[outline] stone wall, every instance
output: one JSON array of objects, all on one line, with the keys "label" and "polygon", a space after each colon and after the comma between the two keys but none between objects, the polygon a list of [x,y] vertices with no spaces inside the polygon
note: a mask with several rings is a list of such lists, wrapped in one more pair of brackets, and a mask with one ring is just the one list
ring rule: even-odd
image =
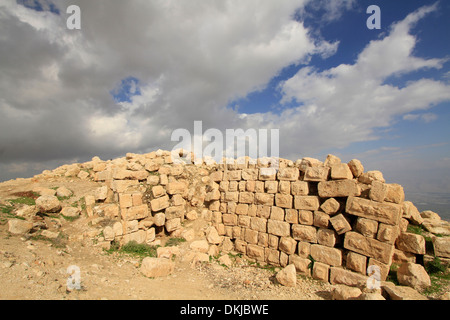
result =
[{"label": "stone wall", "polygon": [[403,188],[397,184],[387,184],[379,171],[364,172],[363,165],[356,159],[344,164],[337,156],[329,155],[324,162],[311,158],[304,158],[295,162],[279,158],[279,170],[272,169],[266,158],[255,161],[246,158],[226,164],[174,165],[168,151],[157,151],[145,155],[129,154],[124,158],[104,162],[97,158],[89,163],[95,181],[105,181],[105,186],[99,189],[95,196],[85,198],[88,214],[110,217],[115,223],[105,228],[103,233],[106,244],[112,241],[157,244],[157,235],[162,233],[194,240],[196,236],[182,226],[185,220],[204,219],[210,226],[203,236],[217,250],[237,252],[260,263],[281,266],[294,264],[297,272],[325,281],[350,285],[366,283],[368,267],[373,265],[379,267],[381,280],[386,279],[392,261],[415,261],[417,255],[425,255],[425,242],[422,236],[405,232],[408,223],[421,224],[421,216],[413,204],[404,200]]}]

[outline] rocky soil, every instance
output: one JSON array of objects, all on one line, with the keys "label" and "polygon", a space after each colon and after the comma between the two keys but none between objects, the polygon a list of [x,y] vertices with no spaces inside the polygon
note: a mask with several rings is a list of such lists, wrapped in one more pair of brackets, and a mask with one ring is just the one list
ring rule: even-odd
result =
[{"label": "rocky soil", "polygon": [[[216,259],[194,264],[184,261],[182,257],[189,249],[189,243],[179,243],[180,255],[175,258],[176,268],[170,276],[158,278],[147,278],[138,270],[142,258],[118,252],[108,253],[97,243],[102,226],[101,222],[83,216],[73,221],[67,220],[58,215],[44,215],[41,222],[50,232],[59,233],[59,237],[54,239],[33,235],[14,235],[8,232],[8,221],[22,205],[8,201],[33,190],[65,186],[75,193],[69,198],[61,201],[67,205],[72,204],[99,187],[100,183],[65,178],[61,177],[42,181],[34,179],[21,179],[0,183],[0,206],[4,208],[14,206],[14,210],[8,214],[2,211],[0,215],[0,289],[0,299],[44,299],[48,300],[73,299],[217,299],[225,300],[234,299],[329,299],[332,285],[299,276],[296,287],[285,287],[277,283],[274,277],[276,269],[266,269],[234,256],[230,257],[233,265],[228,267]],[[70,275],[67,270],[71,266],[77,266],[80,271],[81,289],[68,290],[67,281]],[[159,238],[162,245],[168,239],[164,237]],[[192,226],[198,228],[202,226]]]}]

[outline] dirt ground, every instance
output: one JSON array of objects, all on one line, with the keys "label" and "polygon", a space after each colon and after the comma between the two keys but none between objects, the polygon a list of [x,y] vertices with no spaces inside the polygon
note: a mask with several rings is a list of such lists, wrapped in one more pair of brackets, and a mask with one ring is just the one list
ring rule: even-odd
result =
[{"label": "dirt ground", "polygon": [[[0,230],[0,299],[91,300],[103,299],[138,300],[175,300],[186,299],[191,300],[280,299],[317,300],[330,298],[331,285],[299,276],[296,287],[283,287],[275,282],[273,269],[264,269],[241,261],[239,265],[226,267],[214,260],[194,265],[183,261],[182,256],[188,249],[189,243],[179,243],[181,255],[175,258],[175,271],[167,277],[155,278],[147,278],[139,270],[140,258],[117,252],[108,253],[94,241],[100,230],[100,226],[92,225],[92,219],[84,216],[71,222],[57,216],[48,216],[43,218],[50,231],[56,231],[65,236],[62,244],[40,237],[11,235],[8,231],[7,219],[12,217],[1,212]],[[0,206],[10,205],[9,199],[14,199],[13,193],[31,191],[38,187],[52,188],[65,186],[74,192],[73,196],[65,201],[68,206],[82,197],[93,192],[100,184],[90,181],[66,178],[53,178],[42,182],[32,179],[21,179],[0,183]],[[68,270],[72,266],[79,268],[80,289],[67,290]],[[161,237],[162,243],[167,240]]]}]

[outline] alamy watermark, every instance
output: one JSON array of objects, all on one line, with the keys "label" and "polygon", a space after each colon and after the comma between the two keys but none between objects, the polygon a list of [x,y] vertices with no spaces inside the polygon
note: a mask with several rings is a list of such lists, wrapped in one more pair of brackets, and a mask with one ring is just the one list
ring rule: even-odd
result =
[{"label": "alamy watermark", "polygon": [[193,135],[188,129],[180,128],[173,131],[171,137],[171,141],[179,142],[172,150],[172,161],[177,164],[184,163],[200,164],[214,161],[219,164],[228,163],[235,163],[242,164],[249,160],[264,159],[270,168],[278,169],[279,161],[279,129],[256,129],[250,128],[246,130],[242,129],[226,129],[224,134],[221,130],[214,128],[210,128],[203,132],[203,125],[202,121],[194,121],[194,126]]}]

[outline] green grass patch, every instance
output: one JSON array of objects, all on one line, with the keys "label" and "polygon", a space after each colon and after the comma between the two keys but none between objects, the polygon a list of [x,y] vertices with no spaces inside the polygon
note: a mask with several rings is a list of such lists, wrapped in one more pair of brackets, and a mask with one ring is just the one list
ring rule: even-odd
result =
[{"label": "green grass patch", "polygon": [[18,197],[20,198],[13,199],[9,199],[8,201],[15,204],[22,204],[31,206],[36,204],[35,199],[30,197]]},{"label": "green grass patch", "polygon": [[186,239],[180,237],[180,238],[173,237],[175,238],[171,238],[166,242],[165,247],[172,246],[176,246],[180,244],[181,243],[186,242]]},{"label": "green grass patch", "polygon": [[110,254],[116,252],[123,254],[127,254],[132,256],[141,258],[148,257],[157,257],[157,250],[158,246],[151,246],[147,244],[139,244],[135,241],[131,241],[121,247],[117,241],[112,241],[110,249],[104,251]]}]

